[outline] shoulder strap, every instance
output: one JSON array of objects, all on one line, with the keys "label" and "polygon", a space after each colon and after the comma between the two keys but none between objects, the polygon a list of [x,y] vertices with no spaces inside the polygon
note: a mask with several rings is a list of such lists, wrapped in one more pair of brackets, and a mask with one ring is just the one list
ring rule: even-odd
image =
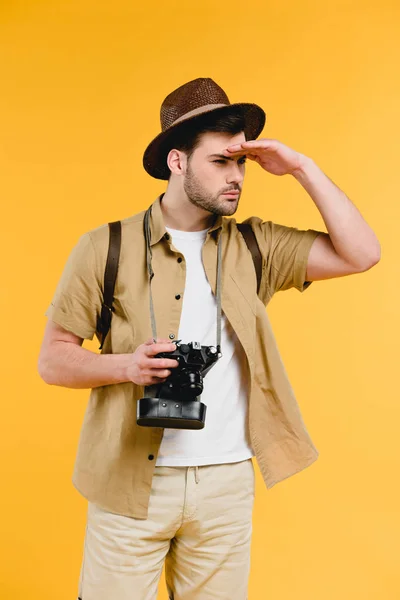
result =
[{"label": "shoulder strap", "polygon": [[114,292],[120,254],[121,238],[121,221],[117,221],[109,223],[109,243],[107,259],[104,276],[104,284],[103,301],[101,310],[101,314],[97,316],[97,331],[102,335],[100,349],[102,349],[106,337],[111,325],[112,312],[116,309],[112,306],[114,298]]},{"label": "shoulder strap", "polygon": [[252,228],[249,223],[237,223],[237,227],[242,234],[249,249],[252,255],[254,265],[256,273],[257,279],[257,294],[258,294],[260,287],[262,271],[262,257],[257,241],[256,237]]}]

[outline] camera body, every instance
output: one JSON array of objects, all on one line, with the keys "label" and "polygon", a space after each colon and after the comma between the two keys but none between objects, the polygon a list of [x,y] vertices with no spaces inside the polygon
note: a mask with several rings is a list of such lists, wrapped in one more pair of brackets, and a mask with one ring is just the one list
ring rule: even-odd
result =
[{"label": "camera body", "polygon": [[178,366],[171,369],[171,373],[164,382],[150,386],[146,386],[145,391],[146,396],[137,402],[137,424],[141,426],[158,427],[180,429],[203,429],[205,424],[206,406],[200,400],[200,396],[203,390],[203,378],[222,355],[215,346],[203,346],[197,342],[191,342],[183,345],[180,340],[176,340],[176,350],[169,352],[160,352],[153,358],[166,358],[178,360]]}]

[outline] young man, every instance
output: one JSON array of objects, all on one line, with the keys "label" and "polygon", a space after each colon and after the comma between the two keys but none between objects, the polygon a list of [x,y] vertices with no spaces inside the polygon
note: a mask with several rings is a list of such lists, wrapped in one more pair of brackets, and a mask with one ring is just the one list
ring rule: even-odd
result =
[{"label": "young man", "polygon": [[[346,195],[310,159],[274,139],[257,139],[265,123],[265,112],[255,104],[230,104],[225,92],[210,78],[198,78],[171,92],[161,106],[162,131],[144,152],[143,165],[151,176],[168,182],[167,189],[151,205],[149,247],[154,275],[149,285],[144,227],[146,210],[122,220],[122,241],[111,328],[99,355],[82,348],[83,339],[93,339],[101,306],[109,236],[107,223],[82,235],[70,255],[47,313],[48,320],[39,360],[39,373],[48,384],[77,388],[92,388],[83,424],[73,478],[74,485],[88,501],[88,519],[78,596],[83,600],[155,600],[164,560],[170,600],[246,600],[250,561],[255,455],[267,488],[311,465],[319,455],[306,429],[278,351],[265,308],[275,292],[293,287],[302,292],[314,281],[366,271],[379,261],[380,249],[376,236]],[[138,426],[136,406],[146,387],[165,382],[179,362],[169,358],[155,358],[156,353],[173,351],[175,340],[216,346],[217,315],[220,298],[221,356],[205,377],[201,401],[208,407],[204,429],[196,430]],[[252,226],[263,260],[259,294],[252,257],[234,219],[243,187],[246,159],[254,160],[268,173],[293,176],[307,191],[324,218],[328,233],[282,226],[253,216],[245,221]],[[218,259],[222,268],[222,288],[217,287]],[[150,322],[150,291],[153,299],[155,322]],[[157,326],[157,340],[151,338],[152,324]]]}]

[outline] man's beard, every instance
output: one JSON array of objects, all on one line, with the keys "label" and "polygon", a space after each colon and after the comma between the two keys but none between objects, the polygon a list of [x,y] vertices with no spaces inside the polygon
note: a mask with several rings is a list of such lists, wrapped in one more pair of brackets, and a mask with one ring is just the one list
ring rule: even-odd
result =
[{"label": "man's beard", "polygon": [[201,183],[188,164],[187,171],[184,181],[183,186],[190,202],[196,206],[200,207],[207,211],[217,215],[230,216],[236,212],[240,198],[240,194],[236,199],[232,200],[221,198],[220,194],[233,189],[237,190],[240,188],[227,188],[214,195],[205,190]]}]

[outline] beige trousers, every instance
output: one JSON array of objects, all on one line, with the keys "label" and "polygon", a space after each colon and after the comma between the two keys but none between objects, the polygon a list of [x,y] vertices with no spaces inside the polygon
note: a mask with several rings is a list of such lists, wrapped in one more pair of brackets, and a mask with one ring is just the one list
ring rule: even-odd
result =
[{"label": "beige trousers", "polygon": [[84,552],[79,583],[79,599],[84,600],[155,600],[164,563],[167,588],[170,600],[246,600],[250,567],[250,553],[255,482],[253,461],[249,459],[242,462],[194,467],[155,467],[147,520],[137,519],[108,512],[89,502]]}]

